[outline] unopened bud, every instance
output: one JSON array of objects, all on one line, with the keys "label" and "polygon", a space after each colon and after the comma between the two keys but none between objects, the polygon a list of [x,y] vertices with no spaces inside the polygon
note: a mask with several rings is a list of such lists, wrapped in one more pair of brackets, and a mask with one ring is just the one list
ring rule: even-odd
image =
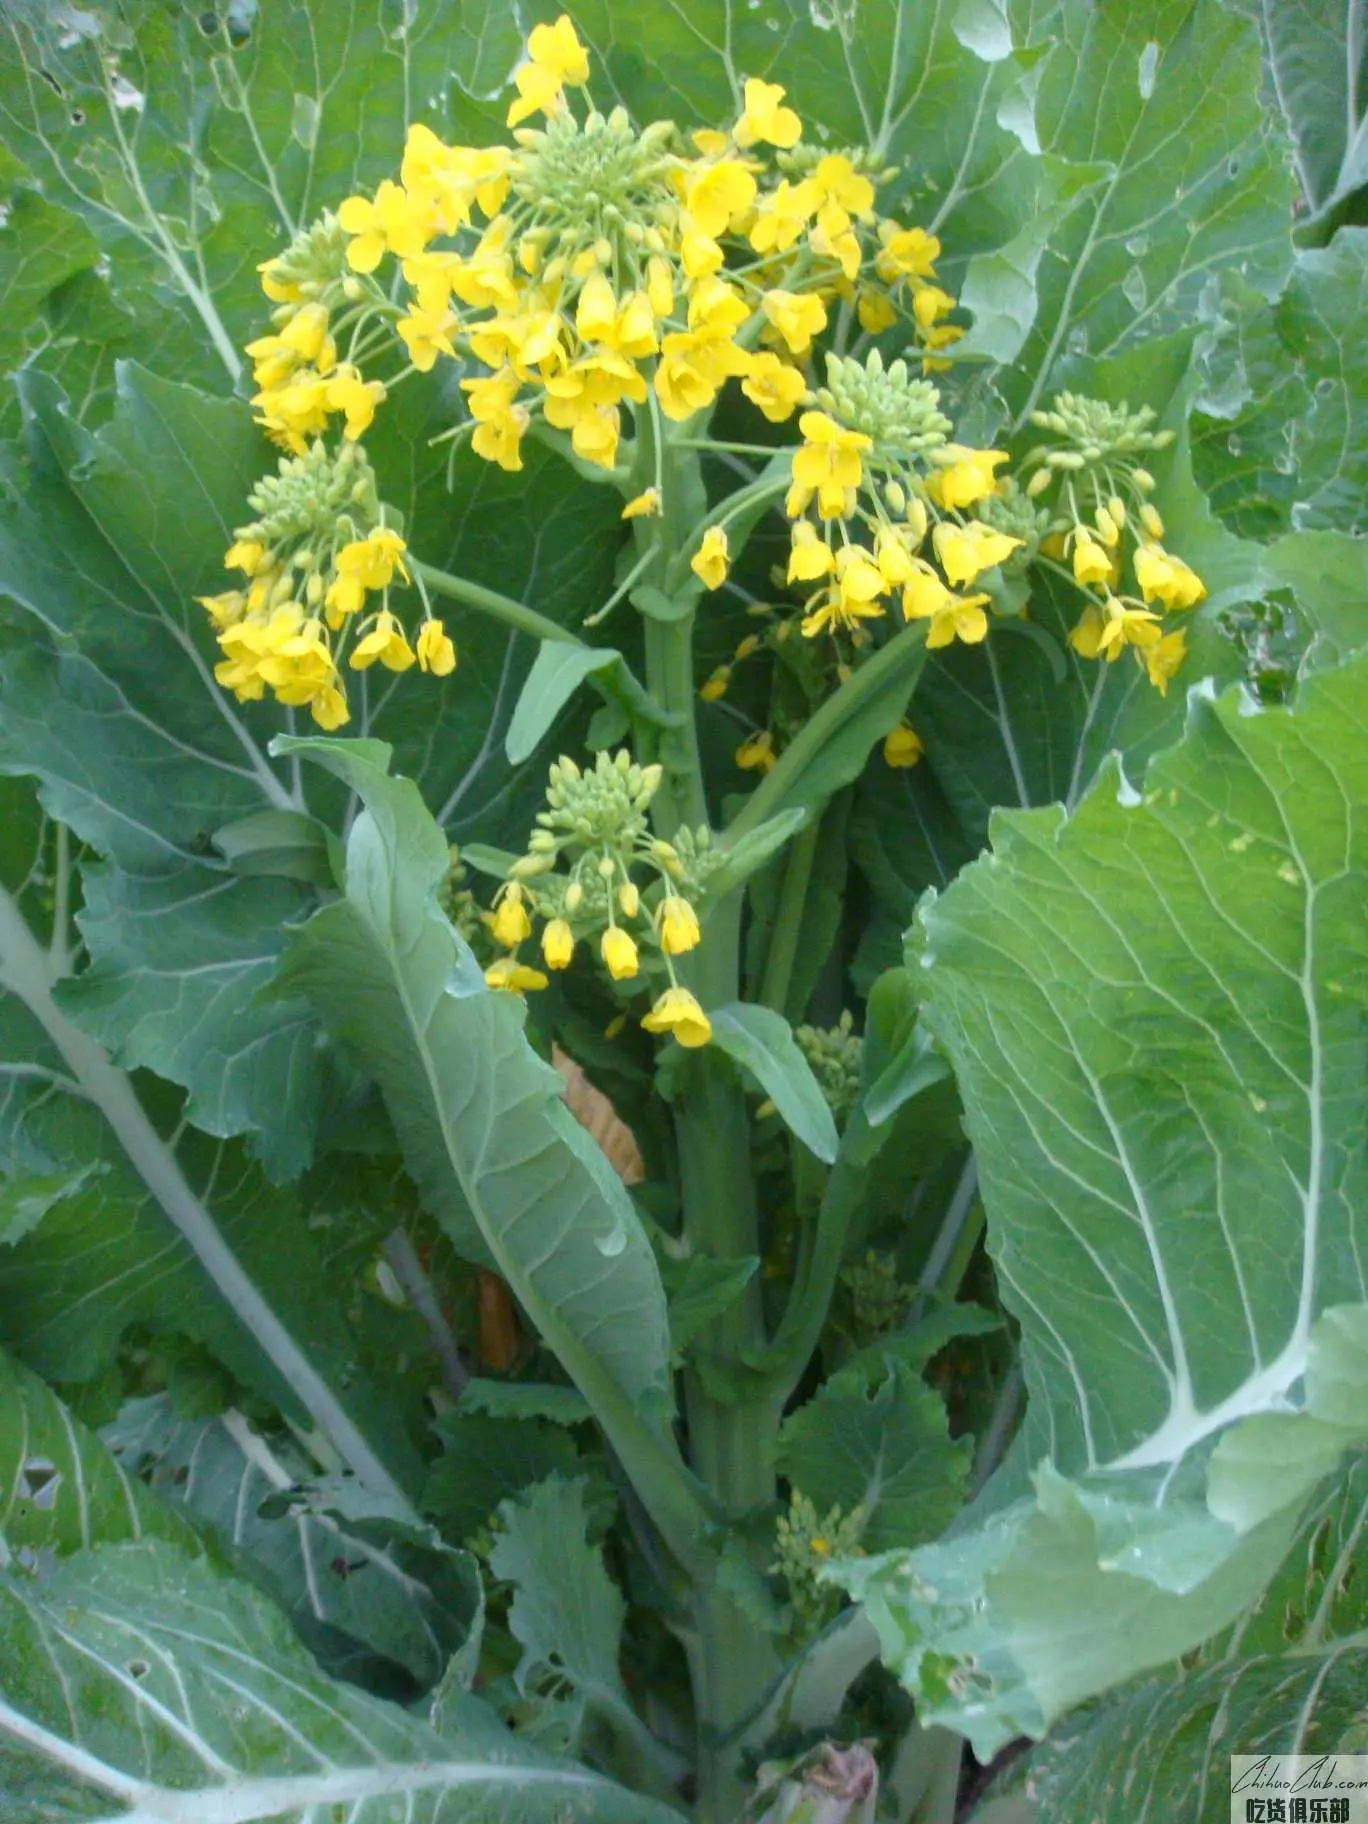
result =
[{"label": "unopened bud", "polygon": [[1037,498],[1051,486],[1054,477],[1050,469],[1046,467],[1041,467],[1031,477],[1026,488],[1027,495],[1032,498]]},{"label": "unopened bud", "polygon": [[544,853],[530,853],[515,861],[509,871],[511,880],[522,880],[534,878],[548,872],[554,865],[554,856]]},{"label": "unopened bud", "polygon": [[629,880],[620,884],[617,890],[617,901],[623,915],[629,918],[636,918],[639,908],[639,891],[635,883]]},{"label": "unopened bud", "polygon": [[572,914],[578,910],[582,902],[583,896],[583,889],[581,883],[577,880],[573,880],[567,887],[564,898],[565,910]]}]

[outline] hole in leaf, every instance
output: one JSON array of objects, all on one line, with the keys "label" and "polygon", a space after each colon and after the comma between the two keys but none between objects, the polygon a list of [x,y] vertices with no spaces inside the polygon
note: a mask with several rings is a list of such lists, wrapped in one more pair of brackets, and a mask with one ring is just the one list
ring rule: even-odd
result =
[{"label": "hole in leaf", "polygon": [[207,11],[198,16],[198,26],[204,36],[212,38],[217,34],[219,27],[218,15],[211,11]]},{"label": "hole in leaf", "polygon": [[50,1512],[55,1505],[62,1478],[54,1462],[44,1458],[30,1458],[23,1465],[20,1484],[21,1494],[31,1501],[36,1508]]},{"label": "hole in leaf", "polygon": [[137,1658],[128,1662],[127,1671],[136,1680],[140,1680],[146,1677],[150,1671],[150,1665],[145,1659]]},{"label": "hole in leaf", "polygon": [[77,107],[72,110],[70,117],[71,124],[78,126],[84,124],[86,119],[85,111],[81,107]]}]

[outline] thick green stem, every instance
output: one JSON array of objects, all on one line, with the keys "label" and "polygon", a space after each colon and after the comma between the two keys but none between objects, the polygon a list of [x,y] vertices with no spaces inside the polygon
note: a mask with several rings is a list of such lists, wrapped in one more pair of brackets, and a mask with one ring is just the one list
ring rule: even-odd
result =
[{"label": "thick green stem", "polygon": [[571,631],[517,601],[465,578],[454,575],[410,557],[409,562],[415,577],[430,590],[540,640],[550,640],[573,645],[586,644]]}]

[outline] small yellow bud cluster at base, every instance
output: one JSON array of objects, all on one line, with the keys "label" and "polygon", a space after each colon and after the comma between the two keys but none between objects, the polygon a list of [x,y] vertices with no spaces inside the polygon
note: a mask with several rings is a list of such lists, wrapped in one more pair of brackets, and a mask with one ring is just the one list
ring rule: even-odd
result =
[{"label": "small yellow bud cluster at base", "polygon": [[[648,1032],[672,1035],[685,1047],[707,1044],[712,1028],[696,998],[675,979],[673,959],[695,949],[703,935],[691,894],[706,876],[698,844],[680,833],[680,848],[652,836],[645,816],[663,775],[659,766],[639,767],[625,750],[612,755],[602,751],[588,770],[564,755],[550,769],[545,809],[538,814],[527,854],[514,864],[485,920],[493,939],[507,953],[490,964],[485,973],[489,987],[520,992],[547,987],[548,975],[518,960],[518,948],[534,936],[534,919],[543,920],[539,945],[545,969],[559,973],[571,966],[580,943],[595,940],[598,959],[614,985],[637,983],[646,967],[663,970],[668,982],[641,1023]],[[633,874],[639,870],[653,876],[645,891]],[[652,946],[645,966],[643,945]]]}]

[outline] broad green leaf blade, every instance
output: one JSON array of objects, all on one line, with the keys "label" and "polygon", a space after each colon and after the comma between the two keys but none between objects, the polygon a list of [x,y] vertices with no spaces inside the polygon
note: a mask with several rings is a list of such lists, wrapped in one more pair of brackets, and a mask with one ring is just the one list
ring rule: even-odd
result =
[{"label": "broad green leaf blade", "polygon": [[344,777],[365,805],[348,838],[346,898],[320,911],[292,938],[283,975],[286,990],[307,993],[328,1025],[372,1073],[386,1099],[412,1177],[461,1252],[496,1267],[620,1450],[654,1465],[647,1497],[670,1504],[680,1550],[698,1515],[660,1428],[668,1389],[668,1330],[664,1295],[651,1247],[628,1196],[601,1152],[563,1107],[561,1077],[533,1054],[522,1031],[524,1011],[518,998],[488,990],[470,952],[437,907],[436,891],[448,868],[447,846],[411,782],[389,778],[373,757],[339,742],[292,743],[292,748]]},{"label": "broad green leaf blade", "polygon": [[482,1413],[494,1418],[545,1419],[559,1425],[573,1425],[589,1420],[592,1415],[587,1405],[574,1388],[559,1384],[492,1380],[472,1377],[461,1395],[461,1412]]},{"label": "broad green leaf blade", "polygon": [[272,1604],[249,1585],[159,1545],[112,1546],[71,1560],[49,1576],[0,1583],[0,1625],[4,1670],[0,1688],[0,1768],[9,1791],[20,1790],[35,1819],[45,1810],[90,1817],[94,1799],[106,1814],[176,1824],[254,1824],[259,1819],[301,1824],[324,1808],[342,1807],[355,1824],[381,1824],[401,1801],[412,1824],[479,1824],[495,1814],[513,1824],[541,1824],[552,1815],[594,1824],[666,1824],[678,1815],[589,1771],[530,1750],[500,1727],[477,1699],[444,1692],[442,1728],[322,1674]]},{"label": "broad green leaf blade", "polygon": [[[1041,72],[1032,117],[1039,149],[1059,165],[1110,165],[1112,174],[1067,215],[1039,266],[1037,319],[1013,367],[997,377],[1018,424],[1057,387],[1070,359],[1100,360],[1192,322],[1211,274],[1233,269],[1269,296],[1281,286],[1291,260],[1290,225],[1295,190],[1274,123],[1260,102],[1259,37],[1251,25],[1207,0],[1146,0],[1134,6],[1099,8],[1084,0],[1064,0],[1045,30],[1052,47]],[[1215,67],[1223,72],[1219,91],[1208,80]]]},{"label": "broad green leaf blade", "polygon": [[[1363,717],[1368,666],[1362,659],[1309,680],[1294,710],[1258,711],[1241,692],[1192,700],[1187,738],[1151,763],[1143,798],[1106,772],[1070,820],[1057,811],[998,818],[992,858],[973,864],[921,917],[928,1017],[954,1063],[979,1166],[1003,1298],[1020,1320],[1031,1405],[1022,1452],[1037,1469],[1034,1493],[938,1547],[847,1575],[869,1597],[895,1663],[920,1680],[931,1718],[952,1721],[985,1747],[1020,1729],[1036,1732],[1064,1707],[1197,1644],[1249,1605],[1282,1559],[1317,1467],[1300,1447],[1340,1410],[1314,1366],[1339,1332],[1328,1308],[1363,1300],[1367,962],[1361,914],[1368,858],[1368,750]],[[1263,1476],[1291,1505],[1266,1517],[1222,1480],[1243,1461],[1246,1491],[1262,1450]],[[1088,1651],[1069,1633],[1087,1617]],[[1329,1384],[1360,1372],[1341,1360]],[[1297,1436],[1268,1428],[1280,1413]]]},{"label": "broad green leaf blade", "polygon": [[423,1511],[437,1521],[446,1537],[463,1543],[489,1526],[501,1502],[552,1475],[573,1478],[583,1473],[587,1465],[573,1437],[562,1425],[546,1420],[465,1411],[462,1407],[441,1417],[435,1428],[443,1448],[429,1471],[422,1498]]},{"label": "broad green leaf blade", "polygon": [[175,333],[164,340],[165,373],[192,373],[217,390],[228,391],[241,369],[240,348],[261,318],[255,266],[322,209],[394,172],[408,120],[479,135],[482,121],[494,119],[469,98],[498,90],[519,53],[519,34],[513,16],[486,19],[439,0],[409,18],[398,6],[367,7],[350,0],[289,0],[260,11],[140,8],[130,15],[83,10],[72,27],[46,7],[8,8],[0,66],[0,116],[5,144],[27,163],[46,197],[79,217],[100,240],[117,304],[163,334],[168,299]]},{"label": "broad green leaf blade", "polygon": [[108,1367],[131,1323],[190,1337],[207,1345],[237,1376],[300,1423],[316,1425],[361,1479],[403,1503],[402,1486],[416,1488],[420,1463],[399,1415],[393,1384],[383,1400],[369,1374],[368,1325],[344,1319],[332,1289],[347,1282],[317,1246],[294,1195],[272,1189],[239,1152],[178,1123],[175,1103],[144,1082],[142,1101],[130,1080],[54,1005],[51,980],[66,956],[65,918],[72,892],[70,843],[47,833],[25,781],[5,781],[0,804],[16,813],[0,823],[0,1177],[65,1185],[32,1232],[0,1251],[0,1339],[30,1366],[57,1380],[86,1381]]},{"label": "broad green leaf blade", "polygon": [[786,1419],[780,1437],[779,1468],[793,1485],[812,1500],[820,1514],[839,1504],[847,1518],[858,1508],[863,1516],[862,1549],[875,1552],[932,1540],[950,1523],[962,1504],[972,1455],[967,1441],[951,1442],[943,1400],[922,1381],[919,1371],[891,1351],[881,1359],[876,1349],[830,1379],[813,1398]]},{"label": "broad green leaf blade", "polygon": [[102,1543],[160,1537],[191,1553],[199,1549],[193,1528],[171,1509],[151,1497],[37,1377],[0,1350],[0,1537],[25,1567],[37,1567],[43,1554],[62,1556]]},{"label": "broad green leaf blade", "polygon": [[590,676],[621,664],[621,654],[610,648],[599,649],[548,640],[541,643],[538,654],[519,694],[505,738],[505,749],[509,762],[515,765],[527,760],[538,748],[581,683]]},{"label": "broad green leaf blade", "polygon": [[1364,354],[1361,325],[1368,298],[1368,229],[1345,227],[1326,248],[1299,254],[1285,292],[1272,304],[1232,286],[1204,361],[1205,385],[1194,430],[1195,473],[1220,515],[1238,530],[1262,534],[1288,528],[1358,530],[1368,509],[1368,357]]},{"label": "broad green leaf blade", "polygon": [[1308,209],[1320,215],[1368,180],[1368,128],[1364,108],[1368,87],[1368,14],[1361,0],[1235,0],[1235,4],[1260,26],[1271,101],[1284,116],[1295,150],[1295,168]]},{"label": "broad green leaf blade", "polygon": [[1213,1665],[1185,1678],[1152,1680],[1116,1703],[1080,1717],[1039,1748],[1032,1759],[1031,1784],[1040,1816],[1055,1824],[1094,1824],[1094,1820],[1125,1817],[1129,1824],[1160,1824],[1178,1816],[1195,1824],[1226,1824],[1231,1816],[1230,1755],[1363,1753],[1362,1700],[1368,1652],[1346,1641],[1298,1652],[1254,1656]]},{"label": "broad green leaf blade", "polygon": [[757,1080],[791,1130],[816,1157],[826,1163],[834,1161],[840,1143],[832,1114],[808,1061],[798,1048],[787,1020],[769,1008],[737,1002],[710,1011],[714,1043]]},{"label": "broad green leaf blade", "polygon": [[552,1477],[500,1505],[497,1534],[489,1565],[495,1576],[514,1588],[507,1624],[524,1651],[516,1675],[519,1689],[530,1696],[566,1680],[583,1703],[631,1726],[636,1722],[618,1667],[627,1604],[605,1568],[602,1550],[588,1541],[584,1483]]},{"label": "broad green leaf blade", "polygon": [[289,1434],[268,1439],[235,1409],[208,1420],[179,1418],[165,1395],[131,1401],[101,1435],[114,1464],[137,1475],[160,1495],[169,1514],[187,1516],[191,1525],[247,1560],[245,1568],[278,1602],[307,1646],[328,1671],[363,1684],[375,1676],[377,1661],[401,1668],[424,1689],[439,1682],[452,1655],[462,1649],[481,1608],[479,1577],[473,1559],[381,1510],[374,1496],[345,1478],[320,1479],[317,1467]]}]

